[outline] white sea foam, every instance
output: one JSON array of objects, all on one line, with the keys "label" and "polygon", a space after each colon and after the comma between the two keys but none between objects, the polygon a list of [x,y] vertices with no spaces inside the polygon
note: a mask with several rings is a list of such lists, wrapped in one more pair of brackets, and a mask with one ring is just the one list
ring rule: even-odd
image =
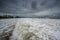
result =
[{"label": "white sea foam", "polygon": [[[34,19],[26,18],[21,18],[20,20],[19,18],[16,24],[15,28],[13,32],[13,34],[10,38],[10,40],[60,40],[60,35],[59,37],[60,33],[59,25],[58,20],[59,22],[60,20],[46,19],[36,19],[32,18]],[[57,23],[58,25],[56,25]]]}]

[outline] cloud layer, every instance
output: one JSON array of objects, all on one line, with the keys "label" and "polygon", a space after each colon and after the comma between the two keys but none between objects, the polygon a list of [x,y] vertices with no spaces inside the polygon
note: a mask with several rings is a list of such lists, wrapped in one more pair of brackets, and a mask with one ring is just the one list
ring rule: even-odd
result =
[{"label": "cloud layer", "polygon": [[59,3],[60,5],[60,0],[0,0],[0,15],[5,15],[6,14],[16,16],[16,15],[26,17],[37,17],[42,16],[51,15],[58,16],[56,15],[60,14],[59,9],[60,11],[60,7]]}]

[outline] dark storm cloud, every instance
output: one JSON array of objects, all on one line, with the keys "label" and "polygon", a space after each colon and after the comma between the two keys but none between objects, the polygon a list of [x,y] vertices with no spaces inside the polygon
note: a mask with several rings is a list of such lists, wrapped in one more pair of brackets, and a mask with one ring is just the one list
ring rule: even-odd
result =
[{"label": "dark storm cloud", "polygon": [[17,1],[13,0],[0,0],[0,12],[4,12],[7,11],[7,12],[11,10],[12,8],[12,11],[15,6]]},{"label": "dark storm cloud", "polygon": [[[60,16],[59,16],[60,15],[60,11],[59,11],[60,10],[60,0],[0,0],[0,15],[9,14],[10,15],[16,16],[17,14],[18,16],[24,16],[24,17],[40,17],[40,16],[47,16],[47,15],[59,16],[60,17]],[[58,15],[59,14],[59,15]]]}]

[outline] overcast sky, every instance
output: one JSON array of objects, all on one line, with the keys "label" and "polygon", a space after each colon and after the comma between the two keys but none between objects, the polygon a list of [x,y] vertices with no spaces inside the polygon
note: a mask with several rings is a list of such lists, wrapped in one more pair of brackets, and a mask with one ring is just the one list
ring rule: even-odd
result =
[{"label": "overcast sky", "polygon": [[[33,17],[44,16],[49,15],[59,16],[60,15],[60,0],[0,0],[0,15],[5,15],[6,14],[16,16],[16,15],[26,17]],[[58,14],[59,14],[59,15],[58,15]]]}]

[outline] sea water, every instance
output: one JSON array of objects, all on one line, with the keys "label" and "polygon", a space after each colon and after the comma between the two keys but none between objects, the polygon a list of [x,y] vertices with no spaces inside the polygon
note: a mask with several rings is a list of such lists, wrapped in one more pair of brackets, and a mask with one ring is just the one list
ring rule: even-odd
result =
[{"label": "sea water", "polygon": [[34,19],[30,18],[22,18],[18,19],[14,30],[11,37],[10,36],[10,40],[60,40],[60,35],[59,37],[60,33],[60,20],[58,19],[44,19],[32,18]]}]

